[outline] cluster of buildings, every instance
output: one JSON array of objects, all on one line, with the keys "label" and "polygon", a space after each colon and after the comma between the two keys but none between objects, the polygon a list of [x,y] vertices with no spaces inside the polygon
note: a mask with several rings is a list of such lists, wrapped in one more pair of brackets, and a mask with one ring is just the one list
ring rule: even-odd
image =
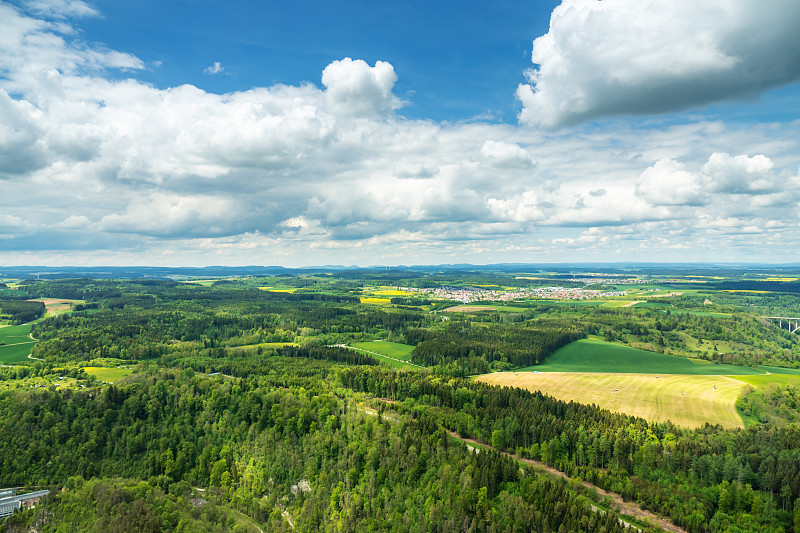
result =
[{"label": "cluster of buildings", "polygon": [[528,288],[508,290],[489,290],[480,288],[443,286],[438,288],[402,288],[405,290],[424,293],[430,297],[453,300],[465,303],[469,303],[485,301],[511,301],[525,299],[577,300],[621,296],[625,296],[627,291],[609,291],[587,290],[580,288],[548,287]]},{"label": "cluster of buildings", "polygon": [[49,494],[49,490],[45,490],[21,494],[17,494],[17,489],[12,488],[8,489],[0,489],[0,518],[8,516],[12,514],[18,509],[28,509],[36,506],[39,502],[40,498]]},{"label": "cluster of buildings", "polygon": [[643,279],[627,277],[598,277],[577,276],[569,279],[569,281],[574,282],[578,282],[590,284],[635,284],[649,281]]}]

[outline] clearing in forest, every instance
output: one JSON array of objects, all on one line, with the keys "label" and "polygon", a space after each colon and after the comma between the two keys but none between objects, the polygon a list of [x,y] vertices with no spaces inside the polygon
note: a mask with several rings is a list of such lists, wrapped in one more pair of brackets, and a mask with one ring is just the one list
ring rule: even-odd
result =
[{"label": "clearing in forest", "polygon": [[677,425],[688,427],[699,427],[706,423],[719,424],[726,428],[743,427],[743,423],[735,408],[735,402],[745,384],[734,377],[720,376],[634,374],[579,373],[571,372],[504,372],[479,376],[478,380],[495,385],[517,387],[534,391],[538,390],[564,401],[574,401],[584,404],[594,404],[602,408],[659,422],[670,420]]},{"label": "clearing in forest", "polygon": [[353,343],[348,348],[369,355],[386,364],[395,368],[404,369],[408,369],[419,368],[419,365],[410,362],[410,355],[414,348],[413,346],[386,341],[372,341]]},{"label": "clearing in forest", "polygon": [[75,304],[83,304],[84,300],[74,300],[51,298],[42,298],[40,299],[33,299],[27,301],[37,302],[41,302],[45,305],[46,311],[46,316],[49,316],[70,311]]},{"label": "clearing in forest", "polygon": [[352,343],[351,347],[359,348],[364,350],[374,352],[389,357],[406,361],[410,361],[410,355],[414,348],[414,346],[388,341],[372,341],[368,342],[362,342]]},{"label": "clearing in forest", "polygon": [[119,368],[97,367],[84,367],[83,370],[88,374],[94,376],[99,380],[113,383],[124,377],[125,377],[133,373],[133,370],[129,368]]}]

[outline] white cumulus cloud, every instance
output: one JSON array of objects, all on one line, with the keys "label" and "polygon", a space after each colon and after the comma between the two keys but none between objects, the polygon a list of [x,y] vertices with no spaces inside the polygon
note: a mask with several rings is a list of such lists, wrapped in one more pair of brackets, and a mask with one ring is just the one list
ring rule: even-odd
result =
[{"label": "white cumulus cloud", "polygon": [[713,153],[702,169],[702,173],[709,179],[708,188],[714,192],[731,193],[762,194],[775,191],[779,184],[774,173],[774,164],[769,158],[762,154],[750,157],[746,155],[731,156],[727,153]]},{"label": "white cumulus cloud", "polygon": [[551,128],[574,124],[599,117],[623,114],[636,115],[675,111],[728,99],[754,97],[765,91],[800,79],[800,33],[796,29],[796,21],[800,19],[800,4],[794,0],[759,2],[752,0],[564,0],[552,13],[549,32],[533,41],[532,62],[539,66],[528,73],[530,84],[520,85],[516,93],[522,103],[521,122]]},{"label": "white cumulus cloud", "polygon": [[391,91],[397,79],[393,66],[389,62],[377,61],[374,67],[370,67],[365,61],[358,59],[354,60],[348,57],[338,61],[334,61],[323,70],[322,77],[322,83],[326,88],[326,99],[331,110],[347,114],[362,115],[372,115],[385,113],[390,111],[399,105],[398,100],[393,96]]},{"label": "white cumulus cloud", "polygon": [[671,160],[660,160],[653,166],[645,170],[642,174],[636,188],[637,194],[646,200],[652,205],[665,206],[690,205],[698,205],[702,203],[701,192],[701,180],[697,175],[685,170],[685,165],[677,161]]}]

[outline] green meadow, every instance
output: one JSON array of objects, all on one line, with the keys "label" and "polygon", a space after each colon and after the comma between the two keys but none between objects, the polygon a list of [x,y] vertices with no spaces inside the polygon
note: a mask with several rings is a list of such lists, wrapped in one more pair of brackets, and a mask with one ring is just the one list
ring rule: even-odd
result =
[{"label": "green meadow", "polygon": [[393,358],[409,362],[411,353],[415,347],[413,346],[387,341],[372,341],[370,342],[361,342],[353,343],[351,346],[356,348],[360,348],[364,350],[373,352]]},{"label": "green meadow", "polygon": [[624,345],[592,339],[581,339],[559,349],[545,363],[525,368],[519,371],[560,372],[614,373],[660,374],[709,375],[738,375],[762,374],[766,372],[742,366],[710,364],[682,357],[662,354],[629,347]]},{"label": "green meadow", "polygon": [[134,370],[127,368],[118,368],[96,367],[84,367],[83,370],[88,374],[93,376],[99,380],[113,383],[124,377],[132,374]]},{"label": "green meadow", "polygon": [[36,342],[29,337],[31,325],[19,325],[17,326],[6,326],[0,327],[0,360],[0,364],[8,364],[26,360],[28,355],[31,353],[31,349]]}]

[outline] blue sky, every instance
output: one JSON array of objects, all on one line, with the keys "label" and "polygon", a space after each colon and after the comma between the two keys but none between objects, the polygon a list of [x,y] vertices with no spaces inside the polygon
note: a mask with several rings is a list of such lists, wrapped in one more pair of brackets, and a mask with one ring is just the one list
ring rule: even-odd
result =
[{"label": "blue sky", "polygon": [[800,212],[800,36],[794,26],[800,18],[800,3],[778,0],[762,5],[752,0],[565,0],[561,2],[275,2],[18,0],[0,3],[0,264],[99,265],[396,264],[592,261],[673,261],[788,262],[800,260],[795,244]]},{"label": "blue sky", "polygon": [[[523,71],[530,67],[531,37],[547,32],[550,12],[559,2],[538,1],[458,2],[335,2],[303,1],[287,3],[244,0],[235,3],[143,0],[139,2],[96,2],[102,16],[80,23],[86,40],[100,42],[113,49],[131,52],[149,64],[161,63],[136,77],[162,88],[188,83],[212,92],[222,93],[279,83],[297,85],[303,82],[319,83],[320,72],[333,61],[348,57],[362,59],[371,64],[378,60],[390,62],[401,75],[393,91],[409,103],[401,113],[412,118],[458,121],[479,117],[515,122],[518,104],[513,95],[516,86],[524,80]],[[204,74],[204,69],[218,61],[224,70],[217,75]]]}]

